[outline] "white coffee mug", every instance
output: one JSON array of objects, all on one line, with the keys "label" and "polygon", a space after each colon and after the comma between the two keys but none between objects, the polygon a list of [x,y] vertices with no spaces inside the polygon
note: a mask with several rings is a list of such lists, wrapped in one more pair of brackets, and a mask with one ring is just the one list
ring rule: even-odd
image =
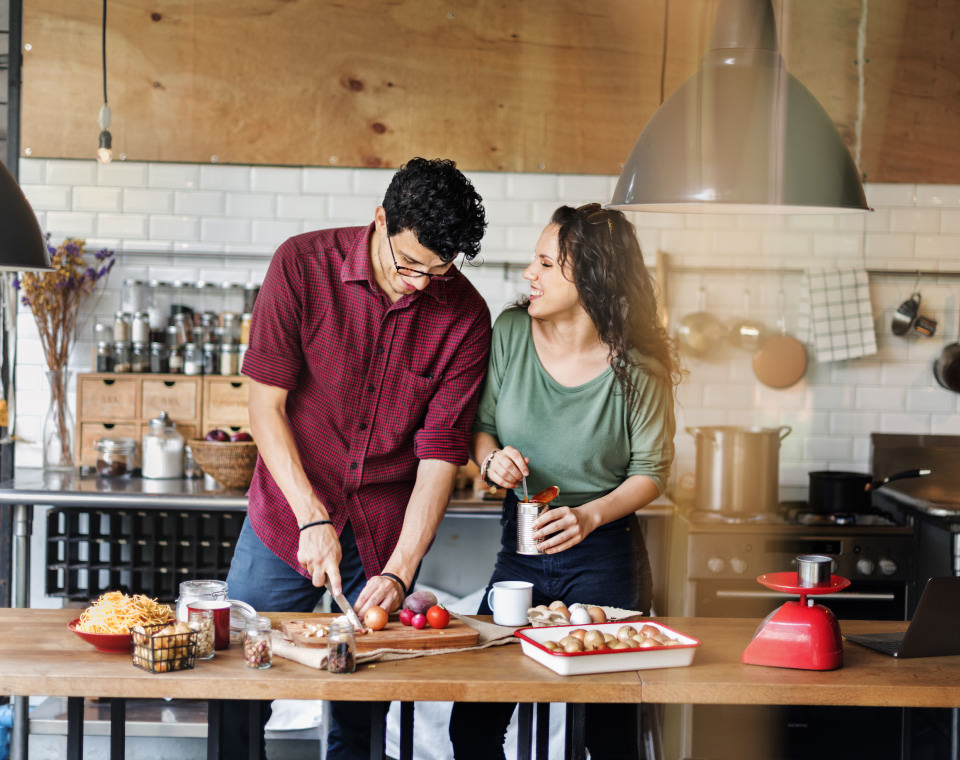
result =
[{"label": "white coffee mug", "polygon": [[493,619],[496,624],[508,626],[522,626],[528,624],[528,610],[532,605],[532,595],[533,583],[524,581],[503,581],[494,583],[487,595],[488,606],[493,610]]}]

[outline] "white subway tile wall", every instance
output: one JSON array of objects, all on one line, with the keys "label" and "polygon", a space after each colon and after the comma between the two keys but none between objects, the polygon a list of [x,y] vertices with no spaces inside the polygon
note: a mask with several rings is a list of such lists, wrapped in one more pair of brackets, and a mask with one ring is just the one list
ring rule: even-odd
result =
[{"label": "white subway tile wall", "polygon": [[[698,289],[705,288],[707,308],[726,321],[745,315],[764,321],[771,331],[797,331],[805,268],[854,267],[901,272],[897,275],[871,276],[869,285],[879,352],[857,360],[809,364],[805,377],[790,389],[776,390],[761,385],[752,374],[751,353],[723,343],[709,359],[684,359],[688,372],[678,391],[677,459],[671,484],[687,488],[695,466],[694,441],[687,428],[708,425],[790,426],[781,448],[781,483],[804,486],[808,471],[821,468],[869,470],[871,431],[960,434],[960,396],[935,384],[931,365],[943,346],[960,336],[960,278],[913,273],[960,271],[960,186],[872,184],[866,188],[873,214],[796,216],[632,214],[650,268],[659,248],[669,255],[668,313],[672,324],[698,307]],[[272,252],[285,238],[316,227],[368,224],[393,174],[390,170],[167,164],[20,159],[20,179],[42,227],[55,243],[68,236],[86,237],[91,251],[106,246],[118,250],[118,262],[102,297],[88,310],[71,363],[74,372],[91,370],[93,321],[117,310],[124,278],[244,283],[263,280]],[[485,200],[489,225],[479,261],[462,269],[487,300],[494,315],[526,290],[521,274],[541,230],[556,205],[609,201],[617,177],[479,172],[469,175]],[[48,399],[42,356],[32,315],[21,305],[18,321],[17,466],[40,466],[39,436]],[[889,324],[898,305],[916,290],[922,294],[920,313],[939,322],[935,336],[893,336]],[[203,297],[215,309],[226,294],[214,288]],[[781,313],[778,294],[783,290],[785,307]]]}]

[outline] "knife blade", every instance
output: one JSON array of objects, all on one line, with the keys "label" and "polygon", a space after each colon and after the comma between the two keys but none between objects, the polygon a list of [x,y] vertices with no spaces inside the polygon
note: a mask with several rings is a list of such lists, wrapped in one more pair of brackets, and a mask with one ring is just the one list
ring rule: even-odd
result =
[{"label": "knife blade", "polygon": [[354,609],[342,593],[338,594],[334,594],[330,593],[340,609],[346,616],[353,627],[357,630],[363,630],[363,625]]}]

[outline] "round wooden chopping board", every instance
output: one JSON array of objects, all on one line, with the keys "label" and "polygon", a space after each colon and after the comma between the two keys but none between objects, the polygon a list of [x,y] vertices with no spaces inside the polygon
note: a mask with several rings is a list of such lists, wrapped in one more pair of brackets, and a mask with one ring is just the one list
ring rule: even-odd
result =
[{"label": "round wooden chopping board", "polygon": [[752,362],[755,375],[760,382],[769,387],[779,389],[787,388],[798,382],[804,375],[807,365],[807,356],[803,344],[795,338],[787,335],[775,335],[770,337],[755,351]]}]

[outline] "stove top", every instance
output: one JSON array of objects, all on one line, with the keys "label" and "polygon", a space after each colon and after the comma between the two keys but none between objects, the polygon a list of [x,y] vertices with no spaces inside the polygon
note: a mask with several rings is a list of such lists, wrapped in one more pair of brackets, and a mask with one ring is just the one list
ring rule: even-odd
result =
[{"label": "stove top", "polygon": [[835,513],[825,514],[810,511],[807,502],[789,501],[780,504],[776,510],[762,513],[727,513],[715,511],[693,510],[686,513],[686,518],[691,524],[704,527],[713,526],[764,526],[797,527],[813,527],[893,528],[906,526],[906,521],[898,516],[878,510],[866,513]]}]

